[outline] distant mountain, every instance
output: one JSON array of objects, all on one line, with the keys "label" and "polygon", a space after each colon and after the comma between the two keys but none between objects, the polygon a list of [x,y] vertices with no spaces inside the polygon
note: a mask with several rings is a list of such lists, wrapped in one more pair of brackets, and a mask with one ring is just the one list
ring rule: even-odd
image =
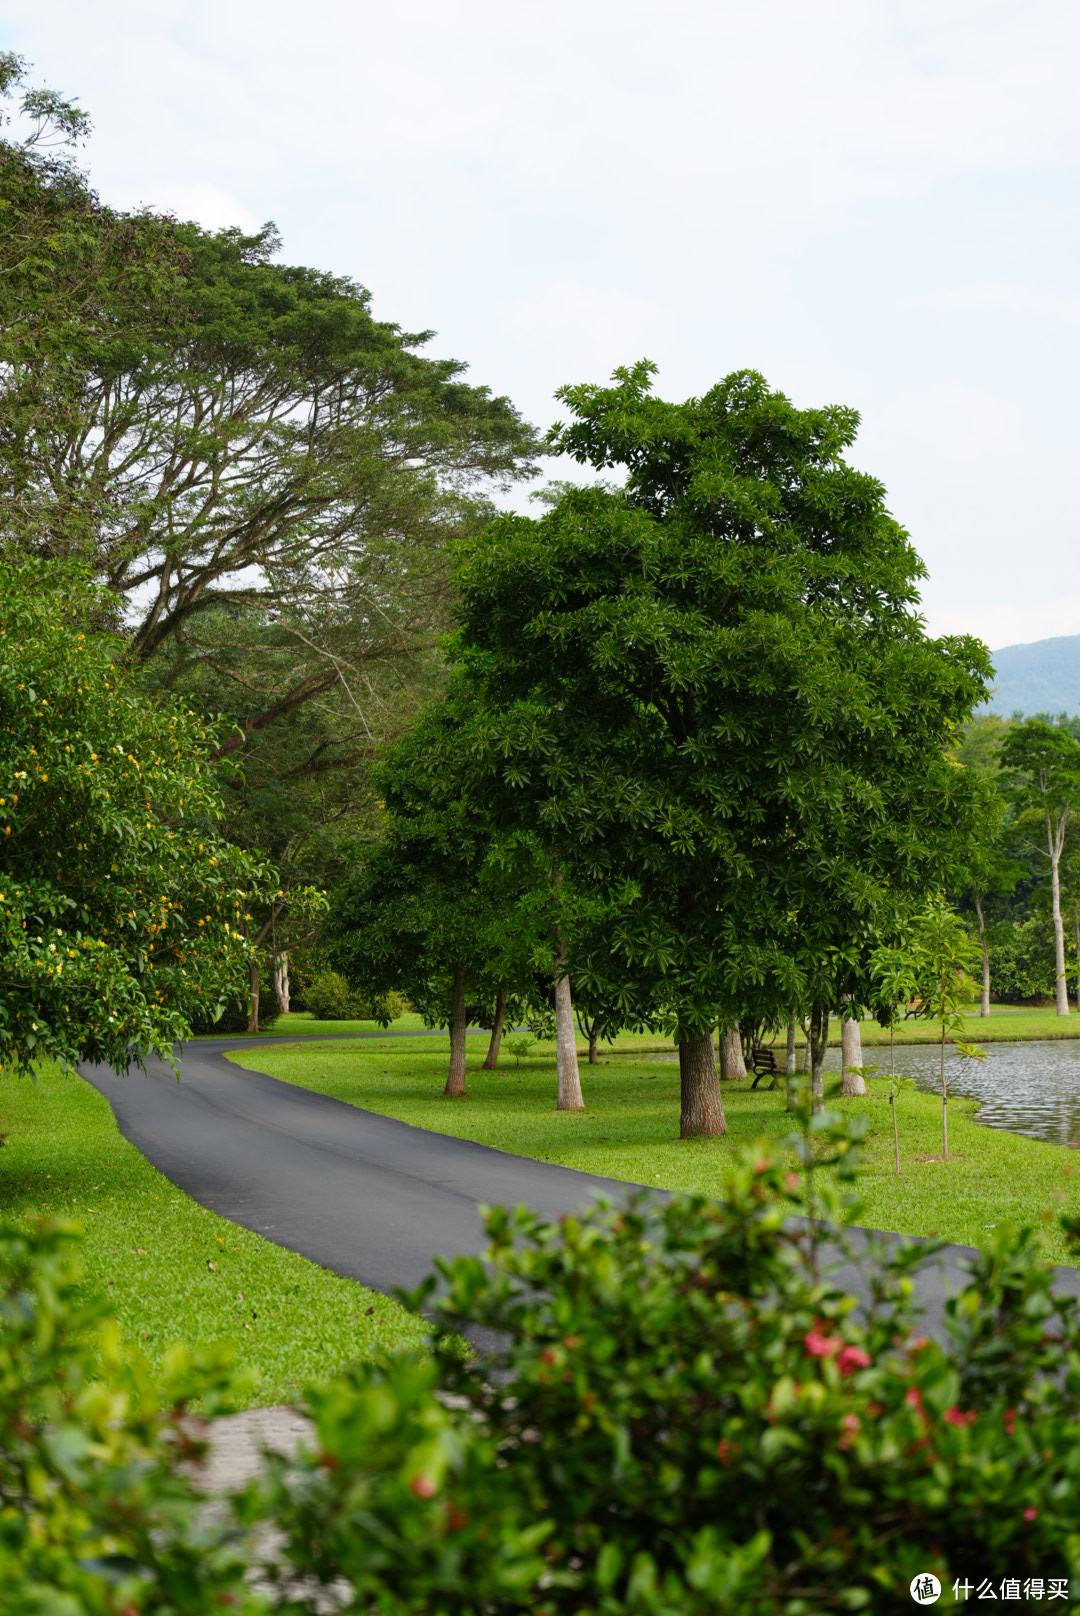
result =
[{"label": "distant mountain", "polygon": [[1018,711],[1026,715],[1046,712],[1055,715],[1065,712],[1071,716],[1080,714],[1080,634],[1003,647],[991,653],[996,675],[991,697],[982,710],[1010,715]]}]

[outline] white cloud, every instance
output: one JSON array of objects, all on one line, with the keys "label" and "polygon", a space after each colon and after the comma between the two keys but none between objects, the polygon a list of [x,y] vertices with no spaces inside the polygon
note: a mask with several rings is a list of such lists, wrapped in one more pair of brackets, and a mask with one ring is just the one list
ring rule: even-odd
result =
[{"label": "white cloud", "polygon": [[1080,11],[1070,0],[812,0],[410,0],[311,0],[301,9],[282,0],[51,1],[9,0],[3,30],[53,84],[77,93],[93,113],[92,174],[104,195],[125,206],[148,200],[211,224],[279,222],[288,256],[349,273],[372,287],[377,312],[413,328],[437,328],[437,351],[455,353],[543,425],[553,417],[552,390],[648,353],[672,394],[698,392],[729,369],[753,364],[801,403],[844,400],[864,411],[858,459],[881,476],[931,570],[925,601],[930,623],[966,626],[991,638],[1080,630],[1080,612],[1054,585],[1071,572],[1077,534],[1068,477],[1077,429],[1076,179],[1080,155],[1080,107],[1073,89]]}]

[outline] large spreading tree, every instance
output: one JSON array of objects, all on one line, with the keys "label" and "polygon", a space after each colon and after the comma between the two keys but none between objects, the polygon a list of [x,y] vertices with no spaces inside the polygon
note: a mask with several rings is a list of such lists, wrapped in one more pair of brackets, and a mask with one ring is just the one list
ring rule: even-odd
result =
[{"label": "large spreading tree", "polygon": [[[357,832],[345,804],[365,798],[363,775],[377,745],[401,725],[402,689],[427,687],[448,608],[449,545],[489,519],[493,491],[530,471],[535,435],[506,398],[467,381],[463,363],[427,352],[432,332],[408,332],[373,315],[369,291],[348,278],[280,261],[275,230],[207,232],[189,221],[112,209],[94,194],[69,148],[89,130],[85,114],[57,95],[28,88],[23,60],[0,53],[0,92],[23,108],[0,148],[0,550],[50,559],[76,558],[108,589],[113,622],[126,630],[117,654],[155,691],[174,692],[202,714],[227,714],[218,742],[229,836],[253,848],[269,827],[282,874],[279,907],[255,910],[255,931],[302,933],[285,914],[295,895],[340,877],[339,841]],[[272,807],[288,797],[284,820]]]},{"label": "large spreading tree", "polygon": [[487,711],[475,747],[505,818],[528,817],[568,874],[611,904],[612,924],[571,952],[570,971],[626,1023],[668,1021],[679,1044],[684,1136],[725,1129],[710,1032],[719,1020],[781,1018],[792,1005],[811,1006],[818,1083],[831,1009],[845,992],[859,1002],[871,947],[887,935],[890,919],[938,882],[960,858],[973,795],[967,776],[946,755],[952,729],[981,698],[990,669],[985,649],[972,639],[928,639],[915,609],[922,567],[907,535],[889,512],[881,483],[845,462],[859,419],[847,408],[799,410],[752,372],[733,374],[701,398],[673,405],[651,395],[651,365],[617,372],[610,387],[571,387],[560,394],[573,419],[553,434],[552,446],[601,471],[620,469],[625,485],[563,491],[542,519],[506,515],[465,552],[460,569],[460,655]]}]

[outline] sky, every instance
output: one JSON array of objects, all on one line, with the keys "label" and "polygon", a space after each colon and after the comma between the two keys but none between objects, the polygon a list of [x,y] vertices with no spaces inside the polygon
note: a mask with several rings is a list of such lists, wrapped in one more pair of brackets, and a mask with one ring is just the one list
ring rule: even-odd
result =
[{"label": "sky", "polygon": [[1080,11],[1073,0],[455,0],[214,0],[4,1],[0,44],[31,59],[36,79],[79,99],[95,123],[85,159],[101,197],[119,208],[148,204],[216,227],[277,222],[285,258],[349,275],[371,289],[376,314],[412,330],[435,330],[431,352],[454,355],[541,427],[556,419],[555,389],[647,356],[659,366],[658,391],[673,398],[700,394],[727,372],[753,367],[800,405],[853,404],[863,419],[852,459],[879,477],[929,570],[922,606],[933,633],[976,633],[992,647],[1080,631],[1079,511],[1072,484],[1078,429],[1080,99],[1075,93]]}]

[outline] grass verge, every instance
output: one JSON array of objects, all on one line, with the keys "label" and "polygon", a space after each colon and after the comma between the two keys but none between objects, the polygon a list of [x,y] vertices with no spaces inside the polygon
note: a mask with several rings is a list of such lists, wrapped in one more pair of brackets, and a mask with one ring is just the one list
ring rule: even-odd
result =
[{"label": "grass verge", "polygon": [[86,1287],[105,1295],[126,1339],[138,1344],[156,1369],[168,1344],[179,1339],[193,1345],[226,1339],[236,1342],[236,1362],[257,1375],[251,1405],[295,1401],[308,1381],[321,1379],[348,1361],[423,1338],[421,1324],[390,1299],[277,1246],[200,1206],[169,1182],[120,1133],[106,1099],[81,1079],[44,1065],[36,1080],[5,1078],[0,1089],[0,1212],[14,1222],[49,1214],[76,1218],[85,1230]]},{"label": "grass verge", "polygon": [[[1059,1017],[1054,1006],[1018,1006],[992,1005],[989,1018],[981,1018],[973,1006],[965,1019],[962,1037],[974,1043],[1072,1038],[1080,1038],[1080,1014],[1074,1008],[1068,1017]],[[265,1036],[348,1034],[377,1035],[382,1031],[374,1021],[321,1022],[307,1012],[294,1012],[281,1017],[269,1027]],[[616,1052],[627,1050],[671,1052],[672,1042],[659,1033],[621,1033],[611,1048]],[[895,1032],[897,1045],[936,1043],[940,1034],[933,1024],[914,1017],[899,1023]],[[890,1035],[871,1018],[861,1021],[862,1042],[870,1048],[888,1047]],[[392,1024],[390,1031],[396,1035],[423,1032],[423,1022],[417,1014],[407,1013]],[[834,1014],[830,1024],[830,1047],[840,1047],[840,1021]],[[782,1049],[786,1036],[782,1028],[775,1038]],[[801,1049],[804,1041],[800,1031],[796,1042]]]},{"label": "grass verge", "polygon": [[[587,1110],[582,1114],[556,1113],[554,1048],[539,1046],[517,1066],[506,1056],[494,1073],[479,1070],[487,1039],[469,1038],[469,1096],[450,1102],[441,1095],[447,1064],[447,1039],[382,1039],[353,1044],[301,1043],[236,1053],[239,1064],[422,1127],[578,1169],[675,1190],[715,1193],[721,1188],[726,1160],[739,1145],[758,1139],[776,1140],[791,1132],[782,1092],[751,1091],[748,1083],[722,1085],[729,1135],[717,1140],[680,1141],[678,1065],[631,1050],[617,1050],[597,1066],[581,1065]],[[1056,1225],[1059,1211],[1080,1212],[1079,1163],[1069,1150],[976,1124],[974,1102],[950,1100],[950,1160],[941,1162],[941,1102],[935,1096],[905,1088],[899,1099],[902,1175],[895,1176],[887,1080],[871,1079],[866,1099],[832,1099],[830,1103],[859,1110],[869,1118],[869,1137],[859,1184],[862,1201],[857,1222],[870,1227],[978,1245],[1003,1220],[1041,1228],[1047,1253],[1056,1262],[1074,1262]]]}]

